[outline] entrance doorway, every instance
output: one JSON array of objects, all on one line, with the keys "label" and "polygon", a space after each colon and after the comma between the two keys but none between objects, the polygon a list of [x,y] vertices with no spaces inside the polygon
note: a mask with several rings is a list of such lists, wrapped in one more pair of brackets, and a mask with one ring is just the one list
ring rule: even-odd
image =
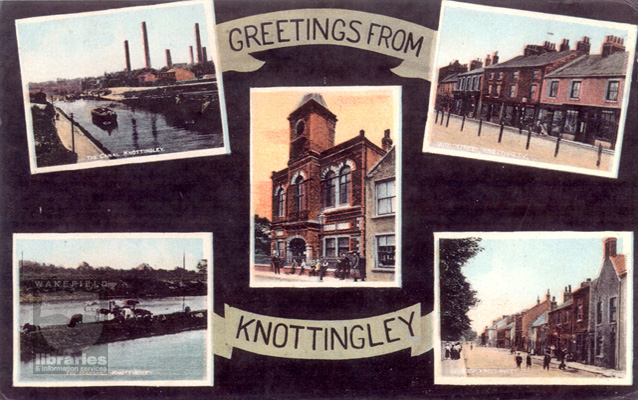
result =
[{"label": "entrance doorway", "polygon": [[289,245],[291,260],[289,261],[295,261],[299,264],[306,259],[306,244],[304,240],[299,238],[291,240]]}]

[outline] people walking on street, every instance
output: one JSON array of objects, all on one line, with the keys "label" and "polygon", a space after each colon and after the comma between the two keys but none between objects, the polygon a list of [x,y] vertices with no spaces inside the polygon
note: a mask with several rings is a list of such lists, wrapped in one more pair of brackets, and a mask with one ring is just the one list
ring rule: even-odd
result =
[{"label": "people walking on street", "polygon": [[340,271],[341,269],[340,279],[343,280],[349,277],[350,271],[350,260],[348,259],[347,254],[343,254],[340,263]]},{"label": "people walking on street", "polygon": [[354,257],[355,261],[354,260],[354,265],[352,265],[354,281],[355,282],[359,281],[357,280],[365,281],[364,276],[364,266],[362,261],[358,253],[354,252],[353,253]]},{"label": "people walking on street", "polygon": [[559,365],[559,369],[564,370],[566,369],[565,359],[565,355],[566,353],[563,349],[559,349],[558,354],[557,356],[560,363]]},{"label": "people walking on street", "polygon": [[272,267],[275,274],[280,274],[280,259],[275,255],[273,255],[272,260]]},{"label": "people walking on street", "polygon": [[290,274],[293,275],[295,274],[297,266],[297,264],[296,260],[293,259],[291,266],[291,270]]},{"label": "people walking on street", "polygon": [[543,367],[544,371],[545,369],[549,370],[550,368],[551,357],[549,354],[545,354],[543,360]]},{"label": "people walking on street", "polygon": [[450,357],[450,348],[449,344],[446,344],[445,349],[445,359],[449,359]]},{"label": "people walking on street", "polygon": [[319,259],[317,259],[313,267],[311,267],[309,272],[309,276],[317,276],[319,275],[319,271],[321,264],[321,260]]},{"label": "people walking on street", "polygon": [[532,364],[532,359],[530,354],[528,352],[526,359],[526,368],[531,368]]},{"label": "people walking on street", "polygon": [[522,355],[521,357],[520,353],[517,353],[515,359],[517,368],[520,369],[521,369],[522,361]]},{"label": "people walking on street", "polygon": [[325,276],[327,272],[328,266],[328,262],[327,260],[323,260],[323,261],[320,265],[319,276],[319,280],[322,281]]},{"label": "people walking on street", "polygon": [[301,261],[300,270],[299,276],[303,275],[305,270],[307,266],[305,259]]}]

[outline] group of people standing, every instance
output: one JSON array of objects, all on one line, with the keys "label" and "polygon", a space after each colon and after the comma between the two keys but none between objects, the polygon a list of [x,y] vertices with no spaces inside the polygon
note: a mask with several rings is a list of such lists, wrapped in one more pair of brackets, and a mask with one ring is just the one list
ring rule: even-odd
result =
[{"label": "group of people standing", "polygon": [[[308,276],[316,276],[318,281],[323,281],[323,278],[326,276],[329,265],[328,259],[322,257],[317,259],[314,263],[307,264],[305,258],[298,262],[294,258],[290,266],[290,275],[295,275],[298,268],[299,270],[298,276],[303,276],[308,269]],[[362,269],[362,264],[359,257],[355,253],[355,262],[353,264],[347,254],[342,254],[338,262],[334,276],[340,280],[344,280],[350,277],[351,272],[355,282],[360,280],[364,282],[365,278]],[[271,259],[271,270],[276,274],[281,274],[281,268],[285,263],[284,259],[278,257],[274,253]]]},{"label": "group of people standing", "polygon": [[458,342],[450,346],[450,344],[446,344],[445,349],[445,359],[457,360],[460,359],[462,350],[462,344]]},{"label": "group of people standing", "polygon": [[[566,351],[562,349],[558,348],[555,352],[555,357],[560,363],[557,369],[566,370],[566,365],[565,361],[566,357]],[[543,369],[549,370],[551,362],[551,356],[548,351],[543,357]],[[522,364],[523,359],[520,352],[515,355],[516,366],[520,369]],[[526,367],[531,369],[532,363],[532,358],[529,352],[526,357]],[[513,353],[515,349],[511,348],[511,353]]]}]

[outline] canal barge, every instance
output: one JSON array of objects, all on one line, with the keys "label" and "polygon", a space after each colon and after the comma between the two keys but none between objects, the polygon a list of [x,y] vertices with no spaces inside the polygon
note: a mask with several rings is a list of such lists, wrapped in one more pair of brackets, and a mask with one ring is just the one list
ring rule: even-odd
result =
[{"label": "canal barge", "polygon": [[114,318],[109,320],[83,323],[72,323],[73,317],[68,324],[39,327],[31,325],[31,329],[20,332],[20,352],[22,361],[26,362],[35,358],[36,354],[72,354],[90,346],[134,339],[172,334],[188,331],[207,329],[207,310],[190,311],[187,307],[186,311],[149,316],[148,314],[138,318]]}]

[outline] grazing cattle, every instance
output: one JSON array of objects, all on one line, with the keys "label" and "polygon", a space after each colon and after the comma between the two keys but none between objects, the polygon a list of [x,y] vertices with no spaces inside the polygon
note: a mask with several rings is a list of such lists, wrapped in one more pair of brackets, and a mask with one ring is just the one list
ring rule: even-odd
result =
[{"label": "grazing cattle", "polygon": [[136,309],[135,308],[134,313],[136,320],[140,320],[150,321],[152,314],[153,313],[149,311],[144,309]]},{"label": "grazing cattle", "polygon": [[119,309],[119,314],[125,319],[135,318],[134,317],[135,315],[133,310],[131,308],[127,307],[123,307]]},{"label": "grazing cattle", "polygon": [[25,323],[22,328],[22,331],[27,334],[33,332],[40,330],[40,326],[36,325],[33,325],[29,323]]},{"label": "grazing cattle", "polygon": [[83,321],[83,315],[81,314],[75,314],[69,319],[68,326],[69,327],[74,327],[78,324],[82,323]]},{"label": "grazing cattle", "polygon": [[105,316],[108,321],[108,315],[111,314],[111,310],[107,309],[100,308],[96,310],[96,318],[98,321],[101,320],[101,316]]}]

